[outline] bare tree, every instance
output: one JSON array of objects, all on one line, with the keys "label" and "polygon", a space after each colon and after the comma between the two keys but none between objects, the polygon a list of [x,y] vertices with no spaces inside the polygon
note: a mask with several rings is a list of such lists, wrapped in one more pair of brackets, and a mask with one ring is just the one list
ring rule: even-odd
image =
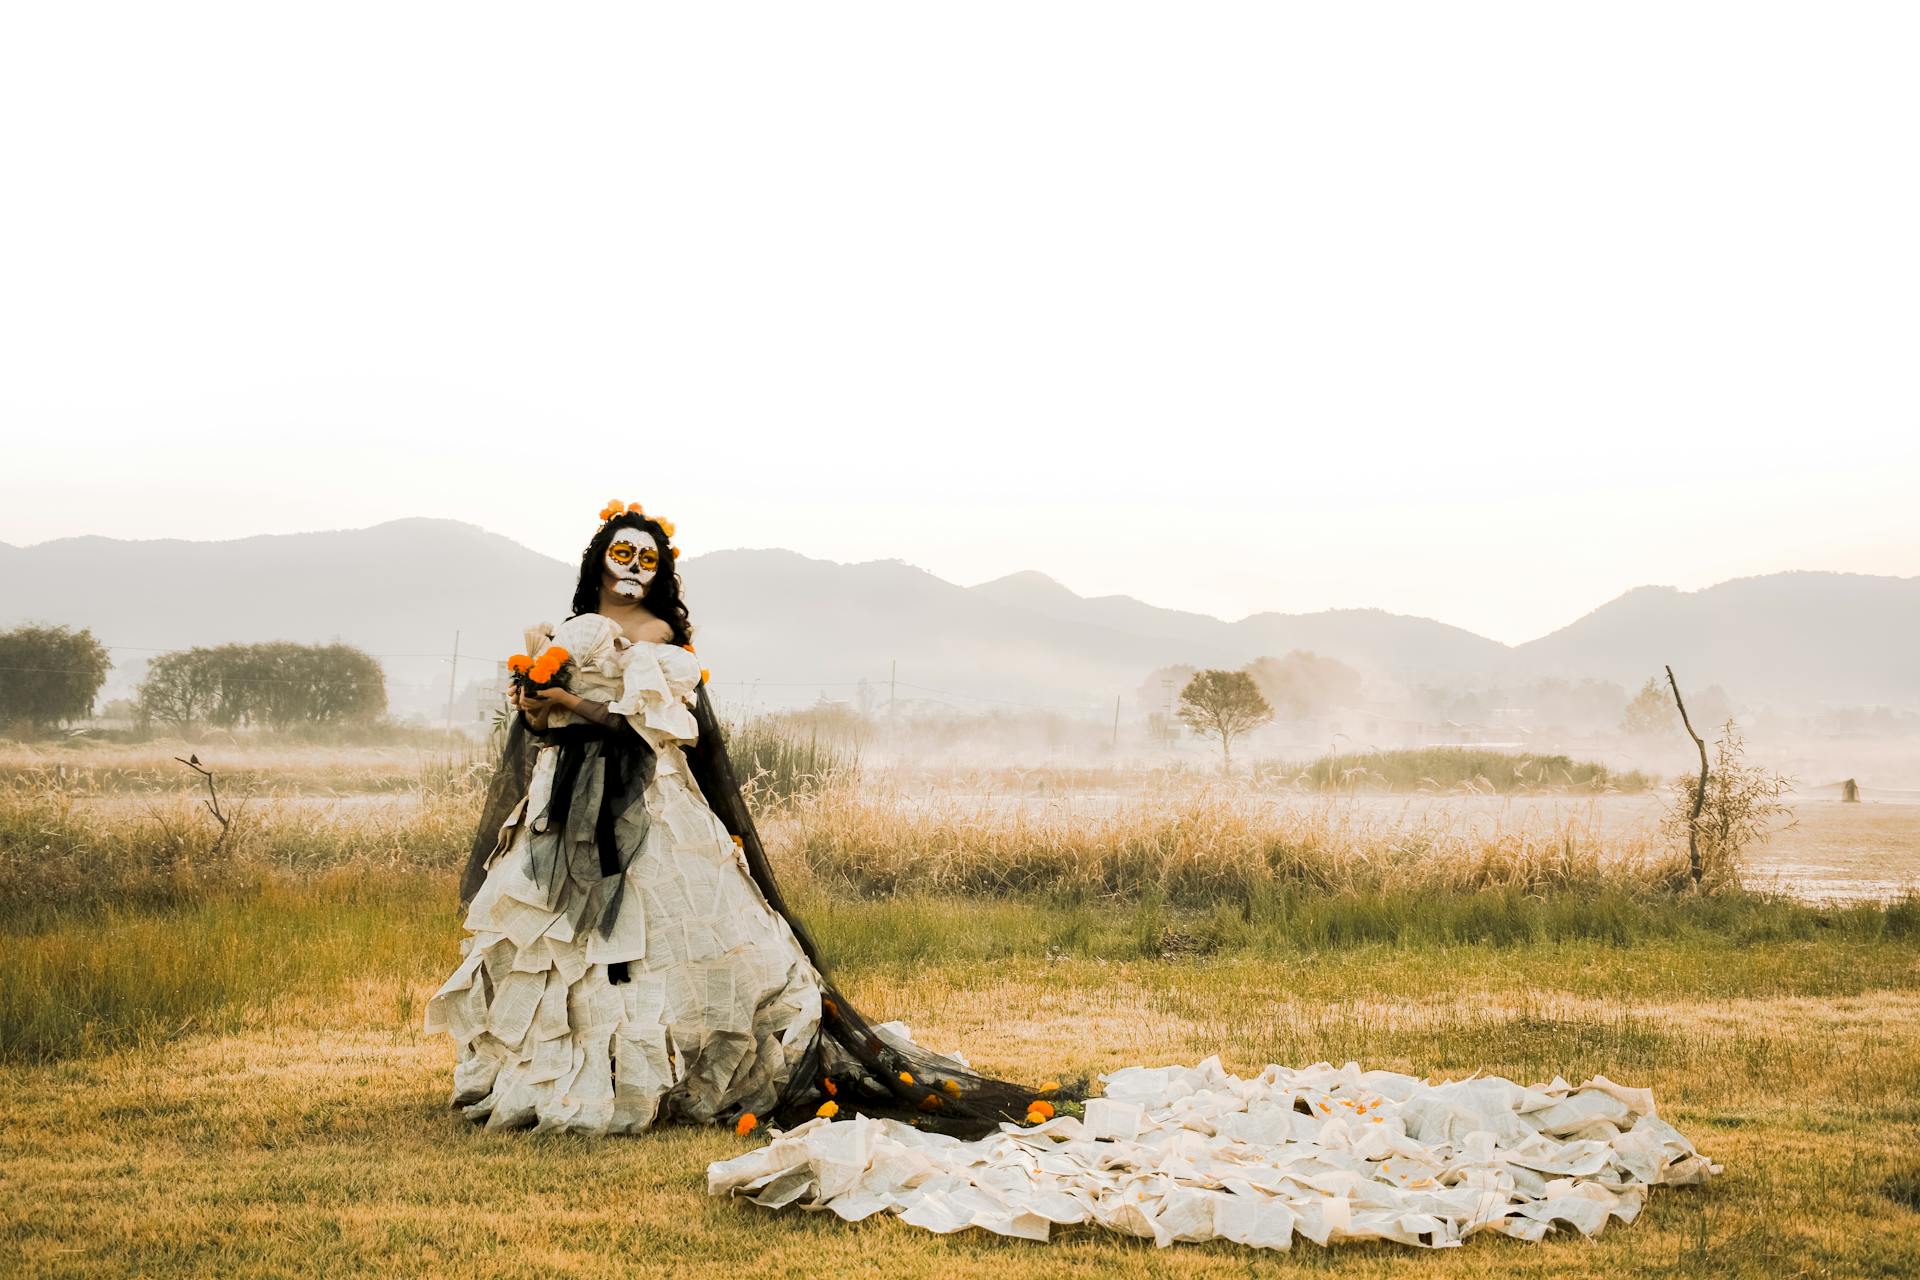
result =
[{"label": "bare tree", "polygon": [[1781,799],[1792,787],[1790,778],[1746,761],[1744,739],[1731,718],[1722,727],[1715,745],[1711,771],[1704,768],[1700,777],[1686,776],[1676,780],[1662,827],[1670,834],[1686,833],[1689,843],[1689,871],[1695,883],[1728,884],[1735,879],[1745,850],[1777,828],[1790,812]]},{"label": "bare tree", "polygon": [[1685,830],[1688,838],[1690,879],[1697,887],[1710,872],[1716,880],[1728,881],[1737,873],[1739,860],[1746,847],[1766,834],[1788,809],[1779,798],[1791,789],[1790,778],[1745,763],[1743,738],[1731,717],[1725,721],[1716,746],[1716,767],[1710,770],[1706,744],[1694,729],[1670,664],[1665,670],[1683,726],[1699,753],[1700,771],[1697,779],[1680,779],[1676,784],[1674,801],[1664,821],[1669,831]]},{"label": "bare tree", "polygon": [[202,803],[220,826],[220,834],[209,851],[210,855],[218,855],[231,833],[232,815],[223,810],[217,790],[215,773],[202,765],[196,753],[187,758],[175,757],[176,761],[186,766],[205,779],[210,797]]},{"label": "bare tree", "polygon": [[1223,751],[1223,772],[1230,772],[1232,740],[1271,721],[1274,713],[1252,677],[1245,672],[1211,669],[1197,672],[1181,692],[1177,716],[1186,726],[1200,736],[1219,740]]},{"label": "bare tree", "polygon": [[[1698,749],[1700,760],[1700,772],[1697,785],[1692,789],[1691,808],[1687,822],[1689,846],[1689,868],[1692,881],[1696,885],[1700,884],[1703,874],[1703,864],[1699,846],[1699,829],[1701,812],[1706,799],[1709,776],[1709,765],[1705,743],[1693,729],[1671,666],[1667,664],[1665,671],[1685,730]],[[1649,690],[1655,686],[1651,678],[1648,683]],[[1630,706],[1628,718],[1631,722],[1632,710]]]}]

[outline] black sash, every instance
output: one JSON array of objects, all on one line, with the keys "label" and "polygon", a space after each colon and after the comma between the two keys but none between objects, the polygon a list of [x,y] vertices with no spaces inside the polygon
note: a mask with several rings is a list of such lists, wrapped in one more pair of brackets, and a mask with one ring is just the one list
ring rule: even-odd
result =
[{"label": "black sash", "polygon": [[[601,884],[594,886],[594,896],[602,899],[594,926],[604,938],[610,935],[625,893],[625,871],[640,848],[649,822],[643,795],[654,774],[656,757],[649,743],[622,721],[608,727],[586,722],[543,730],[528,726],[530,732],[556,747],[557,757],[542,831],[534,826],[540,815],[529,814],[529,876],[557,902],[561,879],[571,871],[575,879],[588,879],[589,868],[570,865],[569,833],[580,829],[573,820],[576,805],[598,801],[590,829]],[[609,982],[629,981],[629,964],[623,961],[608,965]],[[622,841],[616,826],[623,817],[634,830]]]}]

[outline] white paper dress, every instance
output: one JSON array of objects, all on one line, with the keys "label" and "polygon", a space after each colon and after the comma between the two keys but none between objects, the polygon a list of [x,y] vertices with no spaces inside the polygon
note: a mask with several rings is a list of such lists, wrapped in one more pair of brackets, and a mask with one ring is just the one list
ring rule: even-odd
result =
[{"label": "white paper dress", "polygon": [[[562,623],[551,642],[568,650],[576,669],[569,686],[583,698],[606,701],[656,752],[654,776],[644,792],[645,842],[624,872],[626,884],[610,933],[604,937],[582,919],[586,887],[568,882],[554,905],[528,874],[529,815],[544,815],[559,749],[544,744],[536,759],[526,799],[508,818],[487,875],[465,918],[464,961],[426,1006],[426,1030],[450,1032],[458,1047],[453,1102],[486,1126],[601,1133],[642,1131],[660,1119],[710,1122],[718,1115],[769,1108],[819,1028],[822,981],[785,921],[768,907],[730,835],[702,797],[681,750],[698,733],[691,706],[701,678],[698,659],[678,645],[627,642],[616,622],[588,613]],[[627,961],[631,981],[609,983],[608,964]],[[575,721],[556,712],[553,726]]]}]

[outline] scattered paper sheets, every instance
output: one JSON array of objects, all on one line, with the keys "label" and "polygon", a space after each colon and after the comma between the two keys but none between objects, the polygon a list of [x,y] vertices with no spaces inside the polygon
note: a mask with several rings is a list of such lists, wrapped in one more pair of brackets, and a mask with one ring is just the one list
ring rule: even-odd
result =
[{"label": "scattered paper sheets", "polygon": [[1560,1222],[1591,1236],[1611,1219],[1634,1220],[1651,1186],[1700,1183],[1721,1171],[1656,1114],[1651,1094],[1597,1077],[1575,1088],[1561,1079],[1531,1088],[1490,1076],[1437,1084],[1394,1073],[1322,1064],[1299,1070],[1272,1065],[1250,1080],[1232,1076],[1212,1057],[1195,1067],[1129,1068],[1104,1077],[1104,1096],[1088,1100],[1083,1119],[1064,1114],[1034,1128],[1005,1124],[986,1138],[966,1142],[886,1119],[810,1120],[751,1152],[708,1167],[709,1193],[742,1196],[772,1208],[826,1209],[850,1221],[885,1211],[935,1233],[973,1228],[1044,1241],[1054,1225],[1092,1223],[1162,1244],[1223,1239],[1261,1248],[1288,1249],[1296,1236],[1321,1244],[1369,1238],[1430,1247],[1450,1246],[1481,1230],[1537,1240]]}]

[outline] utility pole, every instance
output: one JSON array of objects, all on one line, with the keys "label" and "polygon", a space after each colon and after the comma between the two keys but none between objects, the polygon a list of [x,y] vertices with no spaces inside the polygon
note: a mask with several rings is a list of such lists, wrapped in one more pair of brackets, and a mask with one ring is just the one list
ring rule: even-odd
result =
[{"label": "utility pole", "polygon": [[1114,713],[1111,747],[1117,751],[1117,741],[1121,704],[1121,696],[1116,694]]},{"label": "utility pole", "polygon": [[446,717],[446,732],[451,737],[454,708],[457,671],[460,643],[460,632],[456,630],[449,676],[449,690]]},{"label": "utility pole", "polygon": [[890,663],[889,694],[889,719],[890,723],[897,721],[896,710],[897,684],[897,659],[892,659]]}]

